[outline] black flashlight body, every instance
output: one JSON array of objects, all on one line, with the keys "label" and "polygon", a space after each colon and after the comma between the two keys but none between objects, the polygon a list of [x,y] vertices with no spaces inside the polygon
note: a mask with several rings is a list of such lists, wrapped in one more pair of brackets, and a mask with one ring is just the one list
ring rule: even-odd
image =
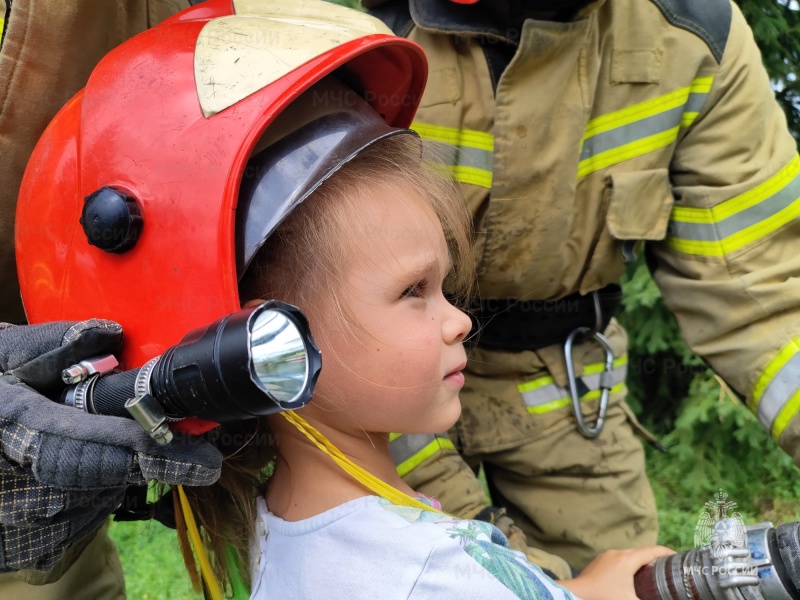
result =
[{"label": "black flashlight body", "polygon": [[66,403],[96,414],[131,417],[130,400],[151,395],[169,421],[195,417],[219,423],[231,422],[299,408],[309,402],[321,368],[321,355],[313,339],[305,316],[296,307],[277,301],[268,301],[258,306],[244,309],[218,319],[211,324],[191,331],[178,344],[167,349],[161,356],[139,369],[95,375],[70,388],[63,394]]},{"label": "black flashlight body", "polygon": [[97,377],[93,386],[89,388],[88,398],[91,404],[87,408],[87,412],[109,416],[116,416],[130,418],[130,414],[125,407],[125,401],[134,396],[136,378],[141,369],[136,369]]},{"label": "black flashlight body", "polygon": [[253,311],[241,311],[219,319],[209,326],[192,331],[177,345],[167,350],[154,366],[151,381],[152,394],[162,405],[168,417],[179,418],[190,415],[221,423],[240,420],[277,412],[280,408],[268,399],[252,380],[248,356],[241,352],[249,345],[247,322]]}]

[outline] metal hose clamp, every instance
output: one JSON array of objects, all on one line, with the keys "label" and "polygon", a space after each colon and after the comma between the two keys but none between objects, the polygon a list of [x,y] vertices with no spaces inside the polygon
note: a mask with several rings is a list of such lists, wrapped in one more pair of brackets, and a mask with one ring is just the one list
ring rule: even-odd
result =
[{"label": "metal hose clamp", "polygon": [[126,401],[125,407],[132,416],[155,441],[160,444],[168,444],[172,439],[173,435],[167,424],[167,420],[164,411],[159,402],[155,400],[151,394],[150,379],[153,369],[160,356],[149,361],[142,367],[137,375],[135,383],[135,397]]},{"label": "metal hose clamp", "polygon": [[113,371],[119,364],[116,358],[112,355],[104,355],[84,360],[63,370],[61,375],[62,381],[70,386],[65,393],[64,404],[94,415],[95,411],[92,401],[94,387],[101,375]]},{"label": "metal hose clamp", "polygon": [[[570,395],[577,424],[578,431],[586,438],[593,439],[601,433],[608,409],[610,391],[613,386],[611,378],[614,358],[613,351],[608,340],[603,334],[588,327],[578,327],[568,337],[564,345],[564,349]],[[586,336],[586,339],[593,339],[605,348],[606,356],[604,370],[600,373],[599,386],[601,393],[597,419],[593,427],[587,425],[582,413],[575,374],[574,362],[572,354],[572,346],[578,336]]]},{"label": "metal hose clamp", "polygon": [[64,399],[64,404],[78,409],[88,413],[94,413],[93,407],[90,404],[91,394],[96,383],[99,378],[99,374],[94,374],[84,379],[67,390]]}]

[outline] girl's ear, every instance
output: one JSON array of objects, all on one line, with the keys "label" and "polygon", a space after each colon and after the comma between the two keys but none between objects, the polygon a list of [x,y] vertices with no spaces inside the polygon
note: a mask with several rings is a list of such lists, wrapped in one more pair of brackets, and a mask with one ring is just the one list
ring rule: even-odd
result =
[{"label": "girl's ear", "polygon": [[242,305],[242,308],[247,308],[257,306],[264,303],[266,299],[253,299],[249,301]]}]

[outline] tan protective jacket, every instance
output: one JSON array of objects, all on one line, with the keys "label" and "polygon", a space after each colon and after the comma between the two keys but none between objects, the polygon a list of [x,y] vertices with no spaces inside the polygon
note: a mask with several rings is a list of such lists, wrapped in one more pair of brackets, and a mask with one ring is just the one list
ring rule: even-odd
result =
[{"label": "tan protective jacket", "polygon": [[[12,0],[10,13],[5,21],[0,50],[0,193],[0,276],[2,283],[0,298],[0,321],[24,322],[14,261],[13,238],[15,208],[20,182],[30,153],[47,124],[55,114],[85,83],[98,60],[120,43],[189,5],[188,0]],[[5,14],[6,2],[0,2],[0,18]]]},{"label": "tan protective jacket", "polygon": [[[446,13],[448,3],[410,0],[410,18],[378,12],[396,31],[423,45],[430,59],[430,79],[414,128],[441,147],[447,166],[463,185],[479,236],[479,289],[484,298],[556,299],[576,291],[586,293],[617,281],[643,239],[656,262],[655,278],[687,341],[741,395],[796,463],[800,458],[800,316],[800,158],[781,111],[775,100],[753,36],[738,8],[728,0],[596,0],[571,23],[525,21],[517,51],[493,89],[494,74],[479,42],[503,44],[504,34],[480,23],[459,22]],[[563,361],[554,354],[547,366],[563,386]]]}]

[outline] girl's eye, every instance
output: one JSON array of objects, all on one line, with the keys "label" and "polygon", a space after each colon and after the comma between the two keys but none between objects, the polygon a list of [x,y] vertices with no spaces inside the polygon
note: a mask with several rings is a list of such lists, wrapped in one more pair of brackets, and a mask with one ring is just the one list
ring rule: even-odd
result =
[{"label": "girl's eye", "polygon": [[410,286],[404,290],[401,296],[404,298],[409,297],[421,297],[424,293],[427,286],[427,282],[423,280],[414,284],[415,285]]}]

